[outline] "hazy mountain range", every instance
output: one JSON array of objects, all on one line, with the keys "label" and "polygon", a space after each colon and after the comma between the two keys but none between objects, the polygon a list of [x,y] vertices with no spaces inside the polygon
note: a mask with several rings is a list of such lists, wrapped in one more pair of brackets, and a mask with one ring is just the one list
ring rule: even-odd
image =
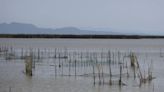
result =
[{"label": "hazy mountain range", "polygon": [[[88,30],[87,28],[87,30],[82,28],[83,29],[81,29],[74,27],[66,27],[53,29],[51,28],[40,28],[32,24],[18,23],[11,23],[9,24],[5,23],[1,23],[3,24],[0,24],[0,34],[111,34],[116,35],[125,34],[125,33],[118,32],[114,32],[111,30],[104,31],[104,30],[99,29],[95,31],[93,28],[93,30],[91,29]],[[131,33],[126,33],[127,36],[128,35],[133,34]]]}]

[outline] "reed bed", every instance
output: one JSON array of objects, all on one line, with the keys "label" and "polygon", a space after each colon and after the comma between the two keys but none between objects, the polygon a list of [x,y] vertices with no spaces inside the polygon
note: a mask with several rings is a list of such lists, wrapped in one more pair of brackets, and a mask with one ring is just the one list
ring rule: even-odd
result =
[{"label": "reed bed", "polygon": [[[64,76],[63,77],[69,76],[69,77],[73,76],[78,77],[86,77],[92,80],[94,85],[98,84],[99,85],[105,85],[103,84],[114,85],[125,86],[129,84],[124,83],[124,79],[127,78],[133,78],[136,80],[138,79],[140,84],[138,85],[140,86],[151,81],[155,78],[153,75],[153,60],[150,62],[146,62],[146,65],[150,66],[147,69],[148,72],[143,72],[147,70],[146,69],[140,66],[140,63],[144,61],[139,61],[138,57],[142,53],[138,53],[130,51],[126,51],[107,49],[101,49],[85,50],[62,48],[53,48],[49,49],[45,48],[14,48],[11,46],[0,46],[0,57],[6,59],[6,61],[10,61],[19,59],[25,61],[25,71],[28,76],[35,76],[35,71],[39,70],[38,69],[34,69],[41,66],[45,66],[52,67],[54,72],[54,77]],[[160,50],[160,56],[162,59],[162,53]]]}]

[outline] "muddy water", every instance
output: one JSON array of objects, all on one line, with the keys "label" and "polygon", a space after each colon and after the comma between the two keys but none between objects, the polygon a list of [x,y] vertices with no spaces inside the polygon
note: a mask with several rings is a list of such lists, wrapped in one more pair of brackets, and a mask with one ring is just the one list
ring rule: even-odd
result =
[{"label": "muddy water", "polygon": [[[62,72],[57,66],[57,77],[55,74],[55,69],[53,65],[54,59],[43,59],[42,62],[38,62],[33,72],[34,75],[31,77],[26,76],[24,72],[25,66],[24,60],[20,59],[16,59],[8,60],[4,59],[2,55],[0,58],[0,92],[110,92],[148,92],[163,92],[164,88],[164,67],[161,66],[164,65],[164,40],[162,39],[122,39],[66,39],[0,39],[0,46],[12,46],[16,52],[20,54],[19,50],[22,48],[28,49],[31,48],[39,48],[43,49],[47,48],[51,50],[51,49],[56,48],[66,48],[71,51],[73,50],[78,51],[82,51],[86,52],[93,51],[102,51],[106,52],[106,49],[110,49],[112,51],[119,51],[128,52],[132,51],[137,52],[138,60],[141,66],[141,69],[147,71],[146,69],[152,60],[153,62],[153,74],[156,78],[149,83],[144,84],[140,88],[138,80],[133,78],[133,73],[129,79],[123,76],[123,81],[128,85],[119,87],[117,84],[111,86],[108,84],[109,76],[105,77],[105,85],[98,85],[100,84],[93,85],[93,77],[75,76],[64,76],[68,74],[68,67],[64,66]],[[92,73],[92,67],[89,66],[85,67],[79,67],[77,70],[77,75],[86,74]],[[115,65],[111,68],[113,68],[113,74],[118,74],[119,66]],[[108,71],[108,66],[104,63],[104,72],[107,73]],[[74,75],[74,66],[71,69],[71,74]],[[118,80],[117,76],[114,80]],[[123,72],[124,73],[126,72],[126,68]],[[95,80],[98,82],[98,79]],[[62,75],[63,71],[63,77]]]}]

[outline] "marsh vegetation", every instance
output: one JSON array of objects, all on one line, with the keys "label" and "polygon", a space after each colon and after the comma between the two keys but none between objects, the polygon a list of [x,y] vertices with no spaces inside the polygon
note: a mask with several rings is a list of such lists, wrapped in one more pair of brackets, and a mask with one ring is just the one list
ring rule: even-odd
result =
[{"label": "marsh vegetation", "polygon": [[[31,89],[37,92],[41,89],[43,89],[38,87],[46,87],[50,92],[54,90],[53,87],[55,85],[62,88],[71,90],[76,91],[80,89],[82,91],[83,88],[87,88],[88,90],[93,91],[100,87],[104,87],[105,90],[99,89],[102,92],[106,92],[110,90],[114,91],[118,91],[118,88],[122,92],[130,92],[130,90],[134,90],[136,92],[153,92],[155,91],[162,92],[162,88],[157,88],[157,84],[158,85],[162,86],[162,84],[158,84],[160,79],[164,77],[162,73],[160,74],[164,68],[160,67],[160,65],[163,64],[164,57],[163,59],[164,54],[162,48],[152,48],[147,50],[143,49],[133,49],[111,48],[83,48],[77,48],[57,47],[50,47],[52,48],[46,47],[37,47],[33,46],[29,47],[21,47],[13,45],[6,45],[1,44],[0,49],[0,66],[1,72],[0,70],[1,77],[0,86],[3,87],[2,91],[9,90],[12,92],[17,92],[15,91],[21,90],[20,92],[28,91]],[[77,90],[72,89],[71,85],[78,86]],[[60,92],[66,92],[58,88],[56,89]],[[9,79],[12,83],[5,84]],[[14,87],[15,82],[19,83]],[[22,84],[22,88],[18,87]],[[46,84],[47,85],[51,86],[47,88]],[[108,89],[105,87],[109,87]],[[71,84],[70,86],[69,81]],[[36,84],[37,86],[33,85]]]}]

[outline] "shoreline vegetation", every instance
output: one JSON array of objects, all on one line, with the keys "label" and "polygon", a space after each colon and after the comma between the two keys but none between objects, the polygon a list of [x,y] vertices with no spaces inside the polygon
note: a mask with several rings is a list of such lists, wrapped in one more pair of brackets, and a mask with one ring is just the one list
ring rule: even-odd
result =
[{"label": "shoreline vegetation", "polygon": [[75,39],[73,38],[88,39],[145,39],[143,38],[148,39],[160,39],[162,38],[163,40],[164,36],[152,35],[104,35],[106,34],[102,35],[84,35],[80,34],[82,35],[72,34],[0,34],[0,38],[71,38]]}]

